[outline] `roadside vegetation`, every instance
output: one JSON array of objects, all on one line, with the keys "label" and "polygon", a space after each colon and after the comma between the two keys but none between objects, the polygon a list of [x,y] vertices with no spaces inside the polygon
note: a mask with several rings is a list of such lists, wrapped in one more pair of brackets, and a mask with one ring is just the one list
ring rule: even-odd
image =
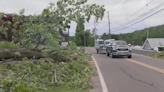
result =
[{"label": "roadside vegetation", "polygon": [[[81,19],[88,23],[90,19],[93,15],[96,19],[96,22],[102,19],[105,11],[104,6],[93,4],[87,4],[87,0],[82,0],[78,1],[74,0],[59,0],[56,4],[52,3],[46,8],[43,11],[40,15],[33,15],[26,17],[24,15],[25,10],[23,8],[19,14],[6,15],[2,13],[0,15],[0,63],[1,61],[0,67],[1,71],[0,78],[0,90],[3,92],[87,92],[88,89],[92,88],[92,83],[91,85],[90,79],[94,74],[94,67],[88,64],[91,59],[91,55],[89,53],[85,53],[84,50],[78,49],[75,43],[71,43],[67,48],[63,48],[59,45],[59,41],[64,41],[63,37],[59,33],[57,29],[66,30],[69,23],[73,22],[77,22]],[[40,43],[44,40],[46,45],[42,46]]]},{"label": "roadside vegetation", "polygon": [[[164,34],[163,29],[164,25],[158,25],[160,26],[149,27],[151,28],[146,28],[141,30],[137,30],[133,32],[129,33],[116,34],[112,34],[112,39],[116,39],[119,40],[117,39],[124,40],[128,43],[129,43],[133,45],[143,45],[147,37],[147,30],[149,33],[149,38],[163,38],[164,36]],[[108,39],[109,35],[109,34],[104,33],[101,38],[104,39]]]},{"label": "roadside vegetation", "polygon": [[157,58],[164,59],[164,51],[158,52],[156,50],[153,54],[147,55],[154,58]]}]

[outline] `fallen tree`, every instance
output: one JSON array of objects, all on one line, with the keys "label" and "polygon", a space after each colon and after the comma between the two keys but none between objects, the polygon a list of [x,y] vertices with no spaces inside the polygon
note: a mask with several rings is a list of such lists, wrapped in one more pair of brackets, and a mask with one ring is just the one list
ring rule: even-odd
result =
[{"label": "fallen tree", "polygon": [[47,58],[47,57],[51,58],[56,61],[61,61],[63,62],[75,60],[77,59],[77,54],[68,55],[70,54],[66,52],[68,51],[66,50],[59,50],[61,51],[55,50],[49,50],[44,52],[40,50],[31,49],[21,48],[4,48],[2,49],[1,47],[0,52],[0,60],[4,60],[14,58],[12,59],[21,60],[21,59],[26,57],[29,58],[36,58],[34,59]]}]

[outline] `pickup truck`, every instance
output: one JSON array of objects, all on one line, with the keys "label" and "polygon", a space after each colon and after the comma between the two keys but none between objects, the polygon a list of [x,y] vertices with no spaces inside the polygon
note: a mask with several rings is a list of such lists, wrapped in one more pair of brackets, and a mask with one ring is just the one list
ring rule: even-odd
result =
[{"label": "pickup truck", "polygon": [[115,58],[117,56],[127,56],[129,58],[133,57],[132,56],[132,51],[130,47],[129,47],[125,41],[119,40],[115,40],[117,41],[112,41],[108,47],[106,47],[107,55],[108,56],[112,57],[110,58]]}]

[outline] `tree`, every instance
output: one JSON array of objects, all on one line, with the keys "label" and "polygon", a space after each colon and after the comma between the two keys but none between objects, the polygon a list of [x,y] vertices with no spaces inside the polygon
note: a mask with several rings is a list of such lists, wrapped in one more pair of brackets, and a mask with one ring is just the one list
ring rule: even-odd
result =
[{"label": "tree", "polygon": [[124,40],[128,43],[130,43],[134,45],[143,45],[145,41],[147,38],[147,31],[149,31],[149,38],[164,38],[164,31],[163,33],[164,30],[163,29],[164,25],[159,25],[159,26],[147,28],[140,30],[135,31],[131,33],[121,34],[116,35],[119,39]]},{"label": "tree", "polygon": [[[67,26],[71,21],[77,22],[80,20],[78,19],[83,19],[88,22],[89,22],[90,19],[92,15],[96,17],[96,21],[103,18],[104,12],[105,11],[104,6],[102,6],[94,4],[90,5],[91,4],[87,4],[87,0],[79,0],[81,1],[75,0],[59,0],[56,5],[54,3],[50,3],[50,5],[49,7],[44,9],[42,13],[43,14],[30,16],[29,17],[25,19],[25,23],[22,23],[22,18],[24,18],[24,9],[19,12],[21,13],[17,14],[12,14],[13,28],[8,32],[9,27],[1,26],[0,29],[1,33],[5,33],[6,38],[8,34],[12,31],[13,36],[12,34],[13,41],[17,41],[21,46],[28,48],[36,48],[40,46],[39,44],[42,39],[46,38],[46,45],[49,47],[54,49],[59,48],[58,41],[59,41],[61,37],[57,31],[55,31],[59,28],[66,30]],[[10,25],[11,23],[11,21],[0,22],[4,25],[6,24]],[[34,39],[31,36],[35,35],[37,33],[41,35]],[[18,28],[20,29],[17,29],[17,26],[21,24],[19,23],[23,24]],[[1,18],[4,17],[4,14],[1,14]],[[34,41],[35,43],[33,44],[30,42]],[[32,22],[36,21],[35,22],[35,23]],[[62,21],[62,26],[61,24]]]},{"label": "tree", "polygon": [[75,41],[76,45],[80,46],[84,46],[84,32],[85,28],[84,27],[84,22],[85,24],[84,18],[79,18],[77,24],[75,36]]},{"label": "tree", "polygon": [[[56,6],[54,3],[50,3],[49,7],[45,8],[41,14],[29,16],[28,18],[24,18],[24,14],[24,10],[21,10],[19,14],[12,14],[12,23],[10,20],[4,21],[0,20],[0,25],[1,39],[3,34],[8,40],[7,41],[11,42],[11,41],[23,48],[20,48],[0,49],[1,56],[3,60],[7,58],[14,57],[17,61],[17,57],[23,61],[28,61],[26,62],[21,62],[21,64],[15,65],[12,67],[10,67],[14,69],[7,71],[5,76],[0,76],[1,78],[0,84],[3,85],[4,92],[32,92],[31,88],[40,89],[46,89],[44,88],[51,85],[55,85],[56,81],[61,85],[67,86],[70,85],[75,88],[77,88],[73,86],[77,85],[82,88],[88,89],[89,84],[87,80],[89,80],[88,75],[90,76],[91,76],[92,72],[87,74],[80,71],[78,74],[82,74],[82,77],[87,78],[82,80],[78,77],[70,75],[75,73],[76,68],[71,66],[77,66],[78,63],[84,63],[89,59],[89,54],[85,57],[83,52],[75,53],[77,50],[76,46],[73,44],[68,48],[68,52],[64,51],[59,45],[58,43],[61,37],[56,29],[66,30],[68,24],[73,21],[77,23],[80,18],[83,18],[88,23],[92,15],[96,17],[96,20],[102,19],[105,11],[104,6],[93,4],[87,4],[87,0],[59,0]],[[81,56],[77,62],[72,64],[62,63],[55,65],[54,66],[54,62],[58,62],[62,59],[68,60],[69,57],[72,57],[73,52],[76,57],[78,53],[80,57]],[[40,50],[39,46],[41,41],[46,38],[46,46],[50,48],[49,53],[42,53],[45,51]],[[36,62],[27,62],[33,60],[31,59],[27,59],[33,57]],[[35,60],[44,57],[43,58],[49,59],[47,60]],[[0,14],[0,19],[4,18],[4,14]],[[83,67],[87,69],[91,70],[93,69],[87,67],[83,65]],[[68,81],[71,79],[75,79],[78,81]],[[81,60],[84,55],[85,61]],[[35,38],[35,40],[33,36],[39,34]],[[56,57],[56,60],[52,60],[52,59]],[[13,39],[9,39],[10,36]],[[32,55],[31,52],[35,52]],[[61,74],[65,72],[65,75]],[[80,85],[84,83],[86,85]],[[30,88],[29,90],[25,88]],[[87,75],[87,76],[83,76],[83,75]],[[66,68],[62,67],[65,66]],[[68,80],[64,79],[67,78]],[[12,27],[9,26],[12,25]]]}]

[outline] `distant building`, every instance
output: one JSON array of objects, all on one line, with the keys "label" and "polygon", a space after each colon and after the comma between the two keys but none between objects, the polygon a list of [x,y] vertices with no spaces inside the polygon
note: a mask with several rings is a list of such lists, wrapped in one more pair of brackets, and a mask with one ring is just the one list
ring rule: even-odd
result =
[{"label": "distant building", "polygon": [[157,50],[159,48],[157,47],[164,46],[164,38],[148,38],[148,40],[147,38],[145,42],[142,47],[142,48],[148,50]]}]

